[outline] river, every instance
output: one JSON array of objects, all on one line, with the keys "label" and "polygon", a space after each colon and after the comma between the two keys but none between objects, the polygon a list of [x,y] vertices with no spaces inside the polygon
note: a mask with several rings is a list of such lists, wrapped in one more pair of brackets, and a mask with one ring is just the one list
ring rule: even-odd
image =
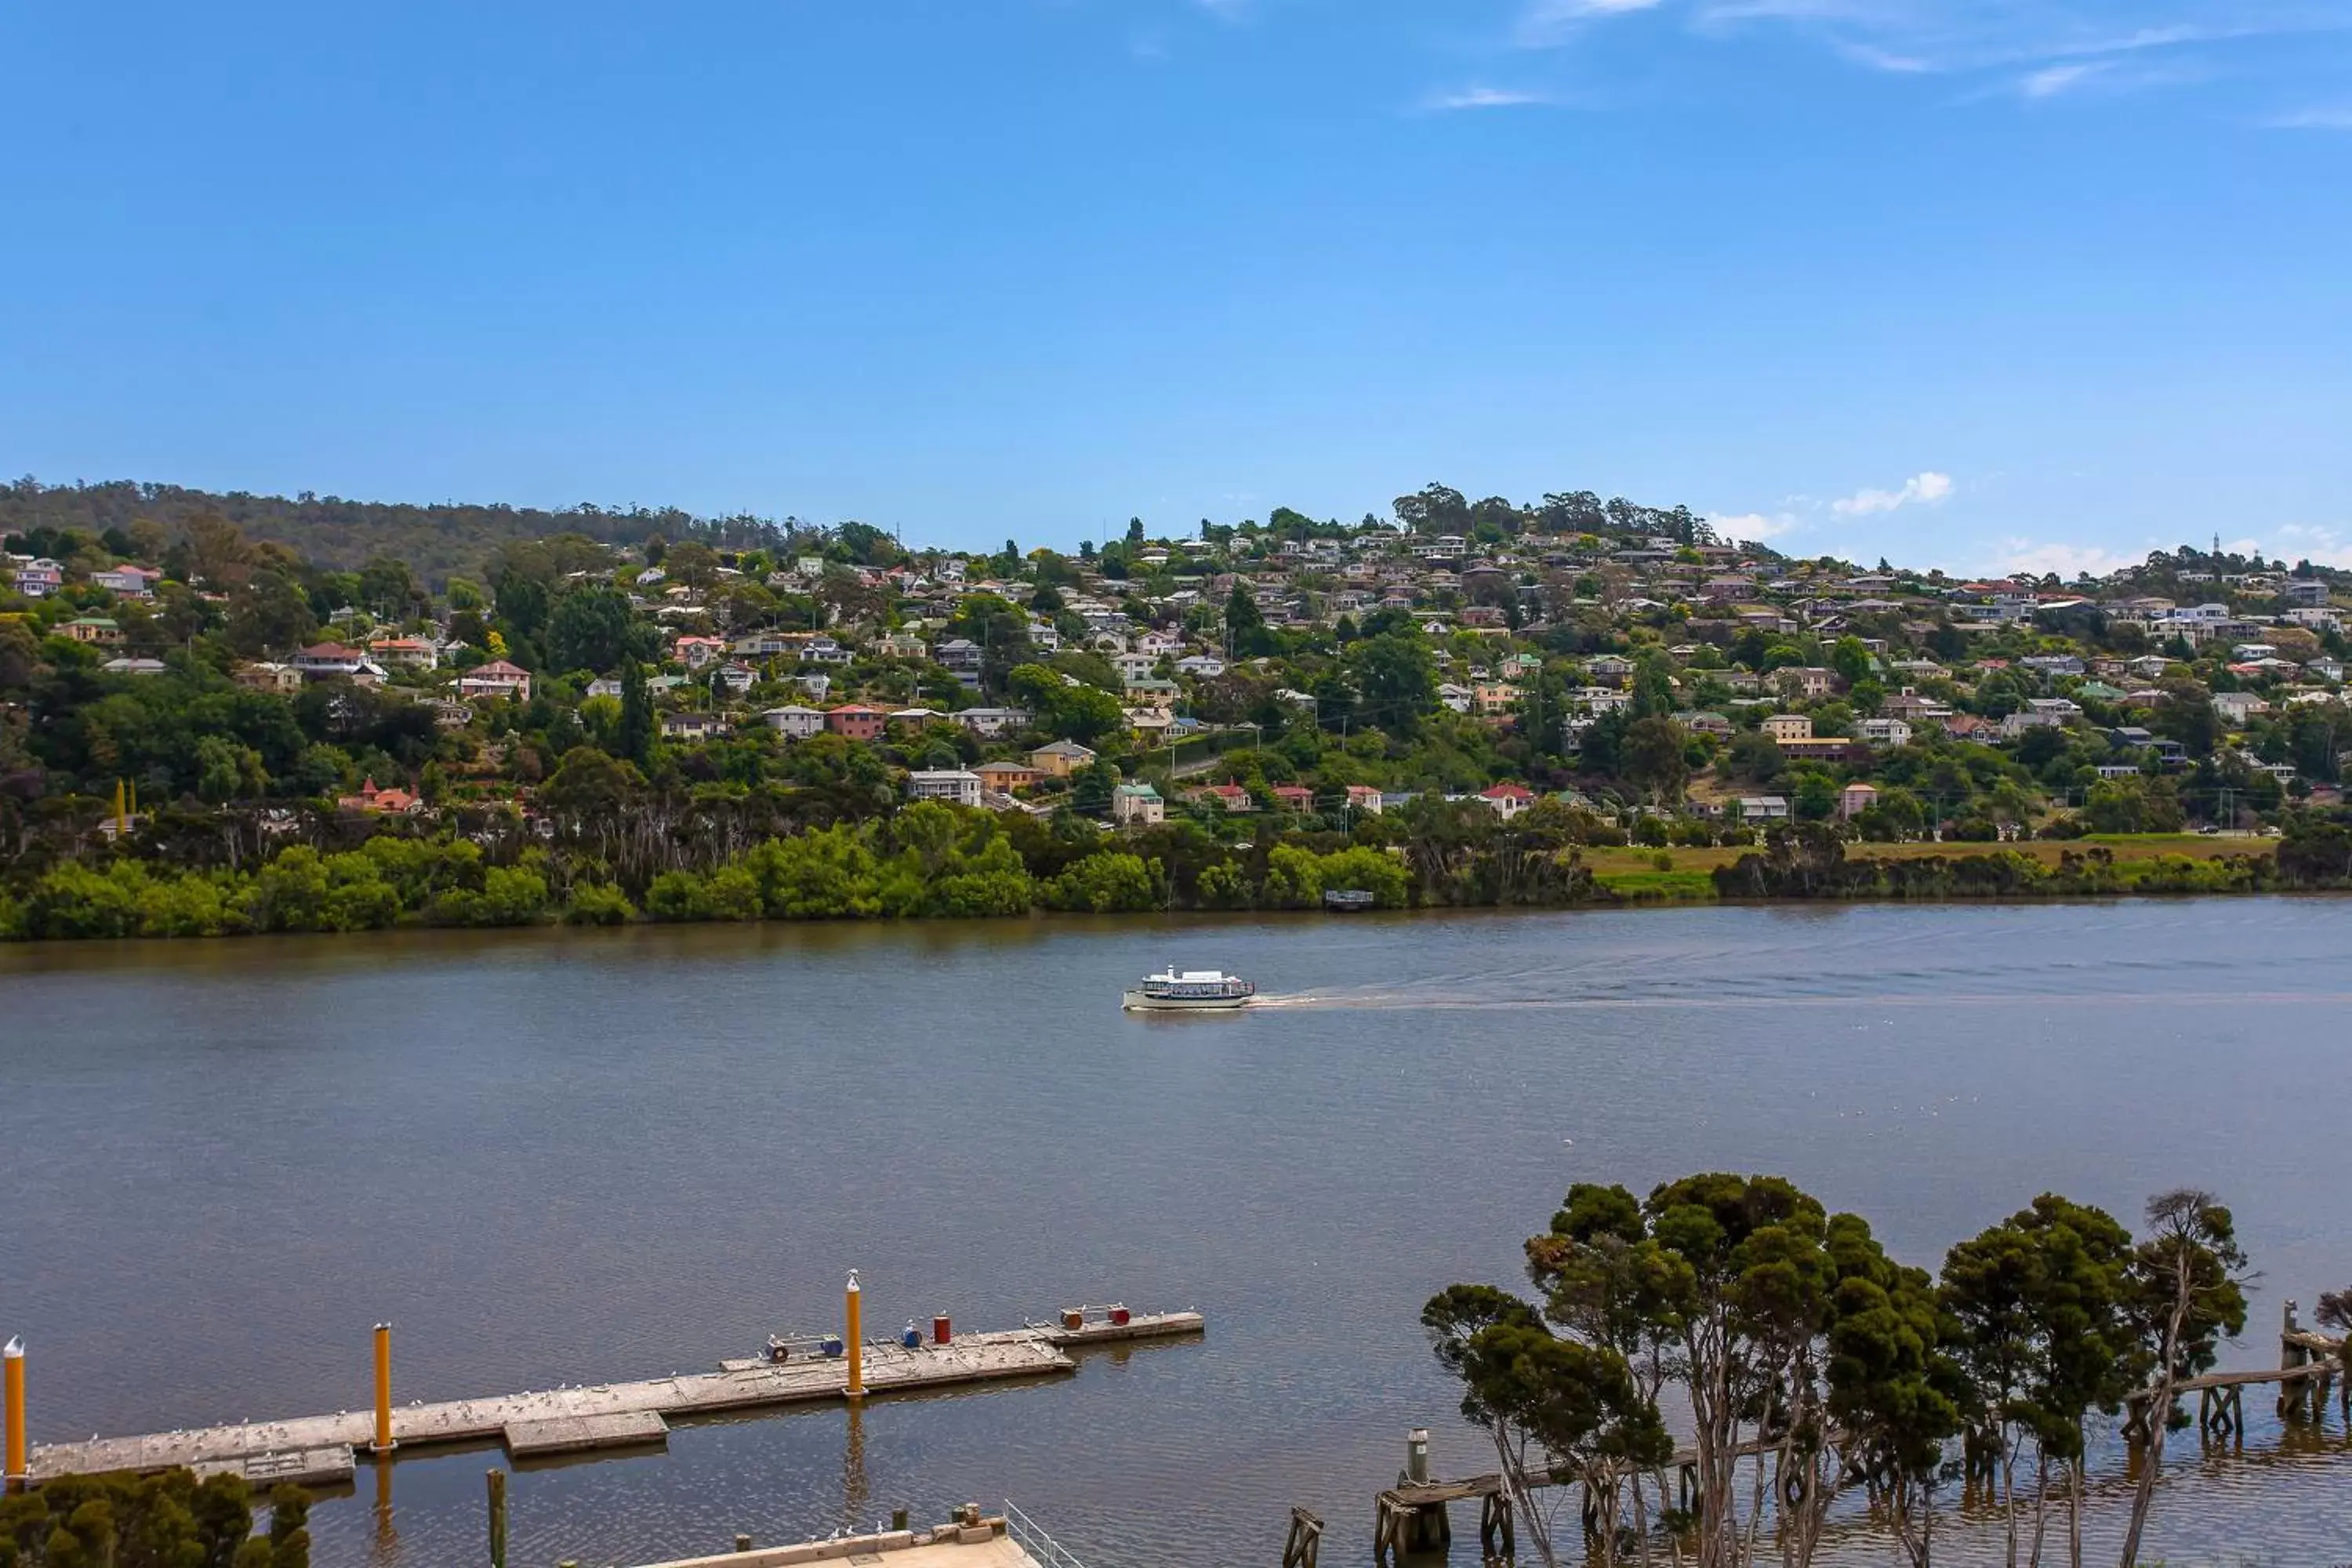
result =
[{"label": "river", "polygon": [[[363,1406],[370,1324],[394,1321],[402,1401],[669,1373],[752,1352],[771,1330],[835,1324],[845,1271],[863,1271],[869,1329],[945,1310],[968,1328],[1008,1327],[1079,1300],[1208,1312],[1205,1341],[1087,1356],[1076,1376],[1034,1385],[679,1428],[666,1453],[527,1470],[513,1479],[513,1563],[604,1564],[722,1549],[738,1530],[771,1542],[1009,1496],[1095,1568],[1275,1563],[1291,1503],[1329,1519],[1333,1558],[1358,1562],[1411,1425],[1435,1426],[1438,1471],[1492,1468],[1428,1355],[1415,1316],[1430,1292],[1459,1279],[1517,1284],[1518,1246],[1579,1178],[1648,1184],[1692,1170],[1774,1171],[1870,1219],[1897,1256],[1933,1268],[1947,1246],[2052,1189],[2133,1218],[2149,1192],[2196,1184],[2231,1205],[2261,1278],[2237,1364],[2273,1364],[2281,1302],[2352,1283],[2344,1184],[2352,900],[2250,899],[2074,906],[1756,908],[1442,916],[446,933],[0,949],[0,1325],[27,1338],[35,1441]],[[2260,1390],[2246,1457],[2210,1459],[2183,1434],[2157,1507],[2150,1555],[2183,1561],[2352,1561],[2352,1452],[2332,1417],[2325,1439],[2283,1442]],[[486,1451],[411,1458],[313,1515],[320,1568],[478,1561]],[[1124,1017],[1119,987],[1170,960],[1249,973],[1276,1004],[1236,1017]],[[1944,1561],[1985,1561],[1981,1521],[1946,1536]],[[1885,1542],[1854,1539],[1842,1560],[1892,1561]],[[1475,1518],[1456,1519],[1457,1562],[1475,1552]]]}]

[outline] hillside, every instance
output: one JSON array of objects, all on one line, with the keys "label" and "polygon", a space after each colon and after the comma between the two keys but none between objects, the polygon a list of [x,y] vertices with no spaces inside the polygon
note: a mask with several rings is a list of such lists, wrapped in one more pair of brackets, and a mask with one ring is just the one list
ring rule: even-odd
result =
[{"label": "hillside", "polygon": [[604,542],[634,543],[657,532],[673,541],[690,536],[723,544],[765,543],[781,538],[786,526],[754,518],[703,519],[677,509],[609,510],[591,505],[555,510],[504,505],[448,502],[428,505],[368,502],[306,493],[294,498],[207,490],[126,480],[50,486],[27,478],[0,489],[0,533],[27,533],[43,527],[101,535],[145,519],[175,532],[189,518],[209,512],[226,516],[250,538],[285,543],[318,566],[354,571],[379,555],[404,561],[419,578],[439,589],[452,574],[480,578],[496,550],[513,541],[573,531]]}]

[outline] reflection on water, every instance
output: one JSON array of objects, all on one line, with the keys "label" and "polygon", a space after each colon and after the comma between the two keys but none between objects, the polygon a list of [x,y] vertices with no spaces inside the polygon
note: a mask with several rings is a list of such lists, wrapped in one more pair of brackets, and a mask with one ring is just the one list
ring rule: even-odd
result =
[{"label": "reflection on water", "polygon": [[[0,1189],[8,1195],[0,1326],[32,1343],[37,1439],[355,1407],[368,1398],[367,1327],[393,1319],[403,1400],[659,1374],[752,1352],[772,1329],[831,1325],[845,1269],[861,1268],[878,1323],[950,1311],[961,1327],[1004,1327],[1082,1300],[1208,1311],[1205,1342],[1086,1359],[1075,1376],[942,1398],[680,1426],[666,1450],[515,1475],[513,1561],[607,1563],[825,1533],[1010,1496],[1097,1566],[1273,1560],[1292,1502],[1326,1516],[1337,1561],[1369,1545],[1371,1493],[1394,1475],[1406,1427],[1433,1423],[1441,1472],[1492,1468],[1429,1360],[1416,1321],[1421,1300],[1454,1279],[1516,1279],[1519,1240],[1579,1178],[1647,1184],[1706,1167],[1785,1172],[1921,1263],[2047,1188],[2132,1215],[2148,1191],[2194,1182],[2231,1201],[2263,1279],[2237,1364],[2271,1364],[2280,1301],[2352,1283],[2337,1160],[2352,1070],[2340,1044],[2352,901],[2251,900],[2077,908],[1720,909],[1608,914],[463,933],[0,951]],[[2223,1458],[2176,1437],[2150,1552],[2180,1561],[2352,1559],[2341,1426],[2285,1441],[2255,1399],[2248,1452]],[[489,1451],[410,1457],[316,1511],[319,1563],[414,1568],[479,1556]],[[1170,960],[1249,974],[1268,994],[1246,1014],[1204,1018],[1122,1016],[1119,988]],[[1946,1562],[1998,1561],[1999,1522],[1974,1512],[1948,1522]],[[2089,1534],[2111,1556],[2116,1496],[2100,1489]],[[1857,1521],[1839,1561],[1886,1560]]]}]

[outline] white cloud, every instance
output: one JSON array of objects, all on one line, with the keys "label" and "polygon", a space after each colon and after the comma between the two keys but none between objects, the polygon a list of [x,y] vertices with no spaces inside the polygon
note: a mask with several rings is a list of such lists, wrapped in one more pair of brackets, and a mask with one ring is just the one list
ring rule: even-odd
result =
[{"label": "white cloud", "polygon": [[2257,39],[2343,32],[2352,25],[2341,7],[2297,0],[1698,0],[1693,25],[1701,33],[1722,37],[1759,26],[1780,26],[1810,37],[1865,69],[1916,74],[1990,74],[2010,79],[2009,88],[2027,97],[2049,97],[2102,73],[2091,69],[2063,70],[2064,65],[2155,55],[2189,63],[2116,73],[2100,83],[2113,89],[2151,87],[2179,79],[2196,64],[2192,58]]},{"label": "white cloud", "polygon": [[1485,86],[1472,86],[1462,89],[1433,92],[1422,100],[1423,109],[1439,111],[1452,111],[1541,105],[1550,101],[1545,95],[1537,92]]},{"label": "white cloud", "polygon": [[1784,511],[1780,513],[1716,514],[1705,520],[1719,538],[1747,542],[1763,542],[1790,534],[1801,527],[1799,519],[1791,513]]},{"label": "white cloud", "polygon": [[1866,489],[1832,502],[1831,510],[1842,516],[1866,516],[1890,512],[1910,504],[1937,505],[1948,498],[1956,489],[1950,475],[1930,470],[1911,477],[1896,490]]},{"label": "white cloud", "polygon": [[2120,553],[2097,546],[2084,546],[2056,542],[2035,543],[2021,537],[2004,541],[1999,565],[2003,572],[2038,576],[2053,574],[2066,581],[2086,573],[2095,577],[2143,561],[2146,557]]},{"label": "white cloud", "polygon": [[2352,131],[2352,105],[2307,109],[2276,116],[2263,122],[2267,128],[2294,130]]},{"label": "white cloud", "polygon": [[1929,62],[1915,56],[1902,54],[1865,42],[1852,42],[1836,45],[1839,53],[1846,58],[1873,69],[1892,74],[1921,74],[1932,71],[1934,68]]},{"label": "white cloud", "polygon": [[2265,553],[2273,558],[2283,558],[2291,562],[2308,559],[2315,563],[2341,568],[2352,567],[2352,541],[2339,529],[2323,525],[2287,523],[2275,529]]},{"label": "white cloud", "polygon": [[2102,73],[2106,68],[2099,62],[2076,62],[2048,67],[2027,74],[2019,80],[2018,90],[2025,97],[2031,99],[2048,99],[2064,92]]},{"label": "white cloud", "polygon": [[1663,0],[1528,0],[1513,29],[1516,41],[1524,47],[1546,47],[1563,42],[1580,25],[1601,18],[1654,9]]}]

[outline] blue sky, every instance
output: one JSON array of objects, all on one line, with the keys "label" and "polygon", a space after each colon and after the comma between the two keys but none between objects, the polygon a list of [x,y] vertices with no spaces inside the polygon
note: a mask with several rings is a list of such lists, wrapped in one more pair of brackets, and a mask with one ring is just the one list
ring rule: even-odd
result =
[{"label": "blue sky", "polygon": [[1693,508],[1788,549],[1962,567],[2094,565],[2210,536],[2352,563],[2352,0],[703,0],[690,4],[69,5],[0,0],[11,99],[0,161],[0,468],[52,479],[117,477],[383,499],[675,504],[877,521],[929,542],[1076,542],[1143,515],[1157,531],[1294,508],[1352,519],[1431,480],[1519,500],[1572,487]]}]

